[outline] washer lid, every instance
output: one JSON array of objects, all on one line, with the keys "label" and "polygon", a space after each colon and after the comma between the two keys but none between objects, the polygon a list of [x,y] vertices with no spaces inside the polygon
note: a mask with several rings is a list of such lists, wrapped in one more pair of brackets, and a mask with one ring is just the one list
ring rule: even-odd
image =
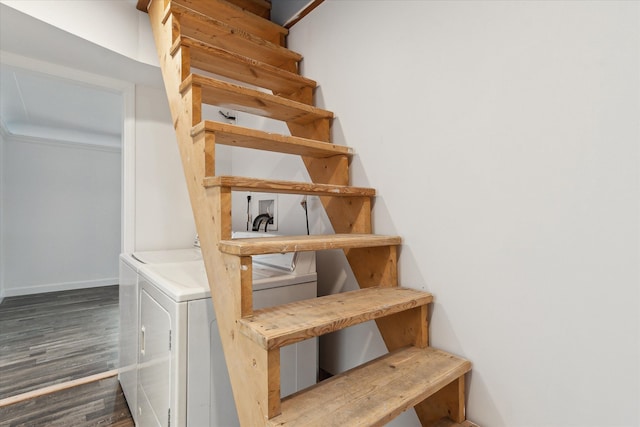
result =
[{"label": "washer lid", "polygon": [[132,255],[133,258],[145,264],[173,263],[180,262],[195,261],[202,260],[202,254],[199,248],[189,248],[185,249],[178,249],[170,250],[152,251],[134,252]]},{"label": "washer lid", "polygon": [[[152,282],[164,293],[177,302],[211,297],[203,261],[190,261],[177,263],[151,264],[143,265],[139,270],[140,274]],[[273,288],[287,286],[316,281],[318,276],[314,273],[298,275],[292,274],[285,274],[280,270],[253,264],[253,281],[254,291],[258,291]]]}]

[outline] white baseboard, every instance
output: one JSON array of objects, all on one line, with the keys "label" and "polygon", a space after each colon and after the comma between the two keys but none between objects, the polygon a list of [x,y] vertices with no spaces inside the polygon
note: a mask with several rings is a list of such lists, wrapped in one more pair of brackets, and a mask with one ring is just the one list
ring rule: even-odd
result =
[{"label": "white baseboard", "polygon": [[95,280],[69,282],[45,284],[21,287],[17,288],[5,288],[4,293],[4,297],[9,297],[34,294],[50,292],[54,292],[79,289],[98,287],[112,285],[117,285],[120,279],[116,278],[95,279]]}]

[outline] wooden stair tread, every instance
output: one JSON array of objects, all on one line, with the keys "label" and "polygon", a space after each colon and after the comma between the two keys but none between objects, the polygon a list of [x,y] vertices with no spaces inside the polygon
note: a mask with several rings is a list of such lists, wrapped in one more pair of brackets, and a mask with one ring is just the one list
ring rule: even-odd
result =
[{"label": "wooden stair tread", "polygon": [[302,60],[303,56],[284,47],[229,25],[223,22],[176,3],[170,3],[166,11],[167,16],[171,13],[179,16],[180,28],[180,35],[189,37],[232,52],[293,72],[297,72],[297,63]]},{"label": "wooden stair tread", "polygon": [[147,10],[151,0],[137,0],[136,8],[141,11],[147,13]]},{"label": "wooden stair tread", "polygon": [[287,397],[282,400],[281,409],[282,413],[266,422],[268,426],[336,426],[377,426],[384,425],[404,411],[435,393],[470,370],[471,366],[470,362],[436,349],[409,347],[385,355],[380,358],[336,376],[316,385]]},{"label": "wooden stair tread", "polygon": [[229,25],[267,40],[273,43],[282,45],[286,36],[289,31],[285,28],[273,22],[258,16],[226,0],[171,0],[172,2],[194,10],[204,15],[212,17]]},{"label": "wooden stair tread", "polygon": [[320,158],[331,157],[337,155],[353,156],[353,150],[349,147],[337,145],[305,138],[269,133],[262,131],[214,121],[204,121],[193,127],[192,136],[196,136],[201,132],[211,132],[215,134],[215,143],[219,144],[254,149]]},{"label": "wooden stair tread", "polygon": [[312,106],[244,87],[196,74],[190,74],[181,85],[180,91],[183,92],[192,85],[196,85],[202,87],[202,102],[213,105],[234,110],[299,124],[308,124],[318,120],[328,120],[333,118],[333,113]]},{"label": "wooden stair tread", "polygon": [[284,253],[302,251],[310,251],[388,246],[393,246],[401,244],[401,238],[397,236],[387,236],[368,234],[333,234],[329,235],[316,235],[284,236],[257,238],[249,238],[222,240],[217,244],[220,251],[231,255],[246,256],[276,253]]},{"label": "wooden stair tread", "polygon": [[190,65],[196,68],[257,86],[272,90],[277,93],[292,94],[307,88],[314,90],[317,82],[299,75],[274,66],[209,44],[186,36],[182,36],[173,44],[172,53],[176,52],[180,46],[184,46],[190,48]]},{"label": "wooden stair tread", "polygon": [[375,190],[371,188],[366,188],[346,186],[300,182],[281,180],[272,180],[232,176],[213,176],[204,178],[203,183],[204,187],[229,187],[237,191],[247,191],[277,193],[290,194],[302,194],[324,196],[351,196],[370,197],[375,196]]},{"label": "wooden stair tread", "polygon": [[264,0],[228,0],[232,3],[244,9],[265,19],[270,19],[271,4],[270,1]]},{"label": "wooden stair tread", "polygon": [[340,293],[263,309],[254,311],[253,315],[239,320],[241,331],[266,349],[280,348],[310,338],[322,335],[364,322],[393,314],[430,303],[433,299],[431,294],[421,291],[408,288],[392,287],[372,287],[349,292]]}]

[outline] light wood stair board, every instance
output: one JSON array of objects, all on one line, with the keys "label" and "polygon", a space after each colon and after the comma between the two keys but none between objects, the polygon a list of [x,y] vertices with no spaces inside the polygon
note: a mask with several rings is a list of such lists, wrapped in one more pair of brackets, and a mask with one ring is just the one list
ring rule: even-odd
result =
[{"label": "light wood stair board", "polygon": [[418,404],[414,408],[419,419],[422,425],[430,427],[446,418],[458,423],[465,421],[465,377],[461,376],[448,384],[431,396]]},{"label": "light wood stair board", "polygon": [[269,420],[267,425],[272,426],[338,427],[347,426],[383,426],[404,411],[414,406],[470,370],[471,365],[468,361],[432,348],[419,349],[413,346],[384,355],[380,358],[336,376],[314,386],[283,399],[281,405],[282,414]]},{"label": "light wood stair board", "polygon": [[283,121],[303,124],[311,124],[317,121],[330,121],[333,117],[333,113],[301,103],[273,95],[196,74],[191,74],[181,85],[180,89],[183,94],[191,86],[197,86],[201,88],[202,102],[209,104]]},{"label": "light wood stair board", "polygon": [[238,256],[248,256],[264,254],[327,250],[385,246],[395,246],[401,244],[401,238],[397,236],[387,236],[368,234],[335,234],[331,235],[318,235],[284,236],[257,238],[247,238],[227,240],[221,240],[218,245],[221,252]]},{"label": "light wood stair board", "polygon": [[[275,94],[286,95],[297,95],[293,100],[300,100],[300,93],[309,94],[305,97],[305,103],[311,104],[316,83],[312,80],[260,61],[240,55],[186,36],[182,36],[176,41],[172,50],[173,55],[180,47],[189,49],[189,65],[192,67],[247,83],[256,86],[272,90]],[[183,71],[185,79],[190,73],[189,67],[184,67]]]},{"label": "light wood stair board", "polygon": [[303,59],[301,55],[288,49],[246,32],[210,17],[172,2],[167,8],[167,16],[171,13],[178,16],[180,33],[174,34],[174,43],[178,36],[184,36],[257,60],[288,71],[297,73],[297,63]]},{"label": "light wood stair board", "polygon": [[269,20],[258,16],[236,5],[224,0],[172,0],[172,2],[194,10],[207,16],[214,17],[218,20],[226,23],[231,26],[255,35],[276,44],[284,46],[285,39],[289,31],[285,28]]},{"label": "light wood stair board", "polygon": [[291,194],[302,194],[324,196],[367,197],[371,197],[375,196],[375,190],[370,188],[353,187],[290,181],[280,180],[271,180],[233,176],[214,176],[210,177],[205,177],[203,183],[204,187],[228,187],[235,191],[246,191]]},{"label": "light wood stair board", "polygon": [[432,302],[432,294],[408,288],[390,287],[373,287],[301,301],[254,311],[252,316],[239,320],[241,331],[266,349],[278,348],[365,322],[387,316]]},{"label": "light wood stair board", "polygon": [[136,6],[137,9],[141,11],[146,13],[151,0],[138,0]]},{"label": "light wood stair board", "polygon": [[270,1],[262,0],[228,0],[232,3],[248,11],[268,20],[270,17],[271,5]]},{"label": "light wood stair board", "polygon": [[214,121],[204,121],[193,127],[192,133],[194,137],[203,131],[215,134],[215,143],[219,144],[288,154],[305,156],[315,158],[324,158],[338,156],[353,156],[353,150],[349,147],[304,138],[281,135]]}]

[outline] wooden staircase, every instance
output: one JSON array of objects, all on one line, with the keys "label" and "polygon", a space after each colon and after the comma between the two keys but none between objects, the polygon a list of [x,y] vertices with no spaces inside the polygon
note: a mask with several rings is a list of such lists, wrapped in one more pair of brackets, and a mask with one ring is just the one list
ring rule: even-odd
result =
[{"label": "wooden staircase", "polygon": [[[470,369],[470,362],[428,346],[427,308],[433,297],[428,293],[398,286],[397,249],[401,242],[400,237],[371,234],[371,200],[376,190],[349,186],[349,162],[353,150],[330,143],[331,112],[313,107],[313,92],[317,83],[298,74],[300,55],[285,48],[287,30],[267,21],[269,3],[263,0],[140,0],[137,7],[149,13],[175,128],[238,413],[242,426],[371,426],[384,424],[413,406],[424,426],[471,424],[465,421],[465,375]],[[360,286],[359,290],[257,310],[252,305],[252,255],[322,250],[343,249]],[[375,319],[389,352],[384,356],[283,399],[280,398],[280,347],[355,325]],[[318,195],[337,234],[231,239],[231,191],[245,191]],[[300,155],[313,182],[298,182],[215,175],[215,150],[217,144]],[[293,136],[279,135],[202,119],[203,103],[285,121]],[[211,73],[225,77],[225,81],[210,77]]]}]

